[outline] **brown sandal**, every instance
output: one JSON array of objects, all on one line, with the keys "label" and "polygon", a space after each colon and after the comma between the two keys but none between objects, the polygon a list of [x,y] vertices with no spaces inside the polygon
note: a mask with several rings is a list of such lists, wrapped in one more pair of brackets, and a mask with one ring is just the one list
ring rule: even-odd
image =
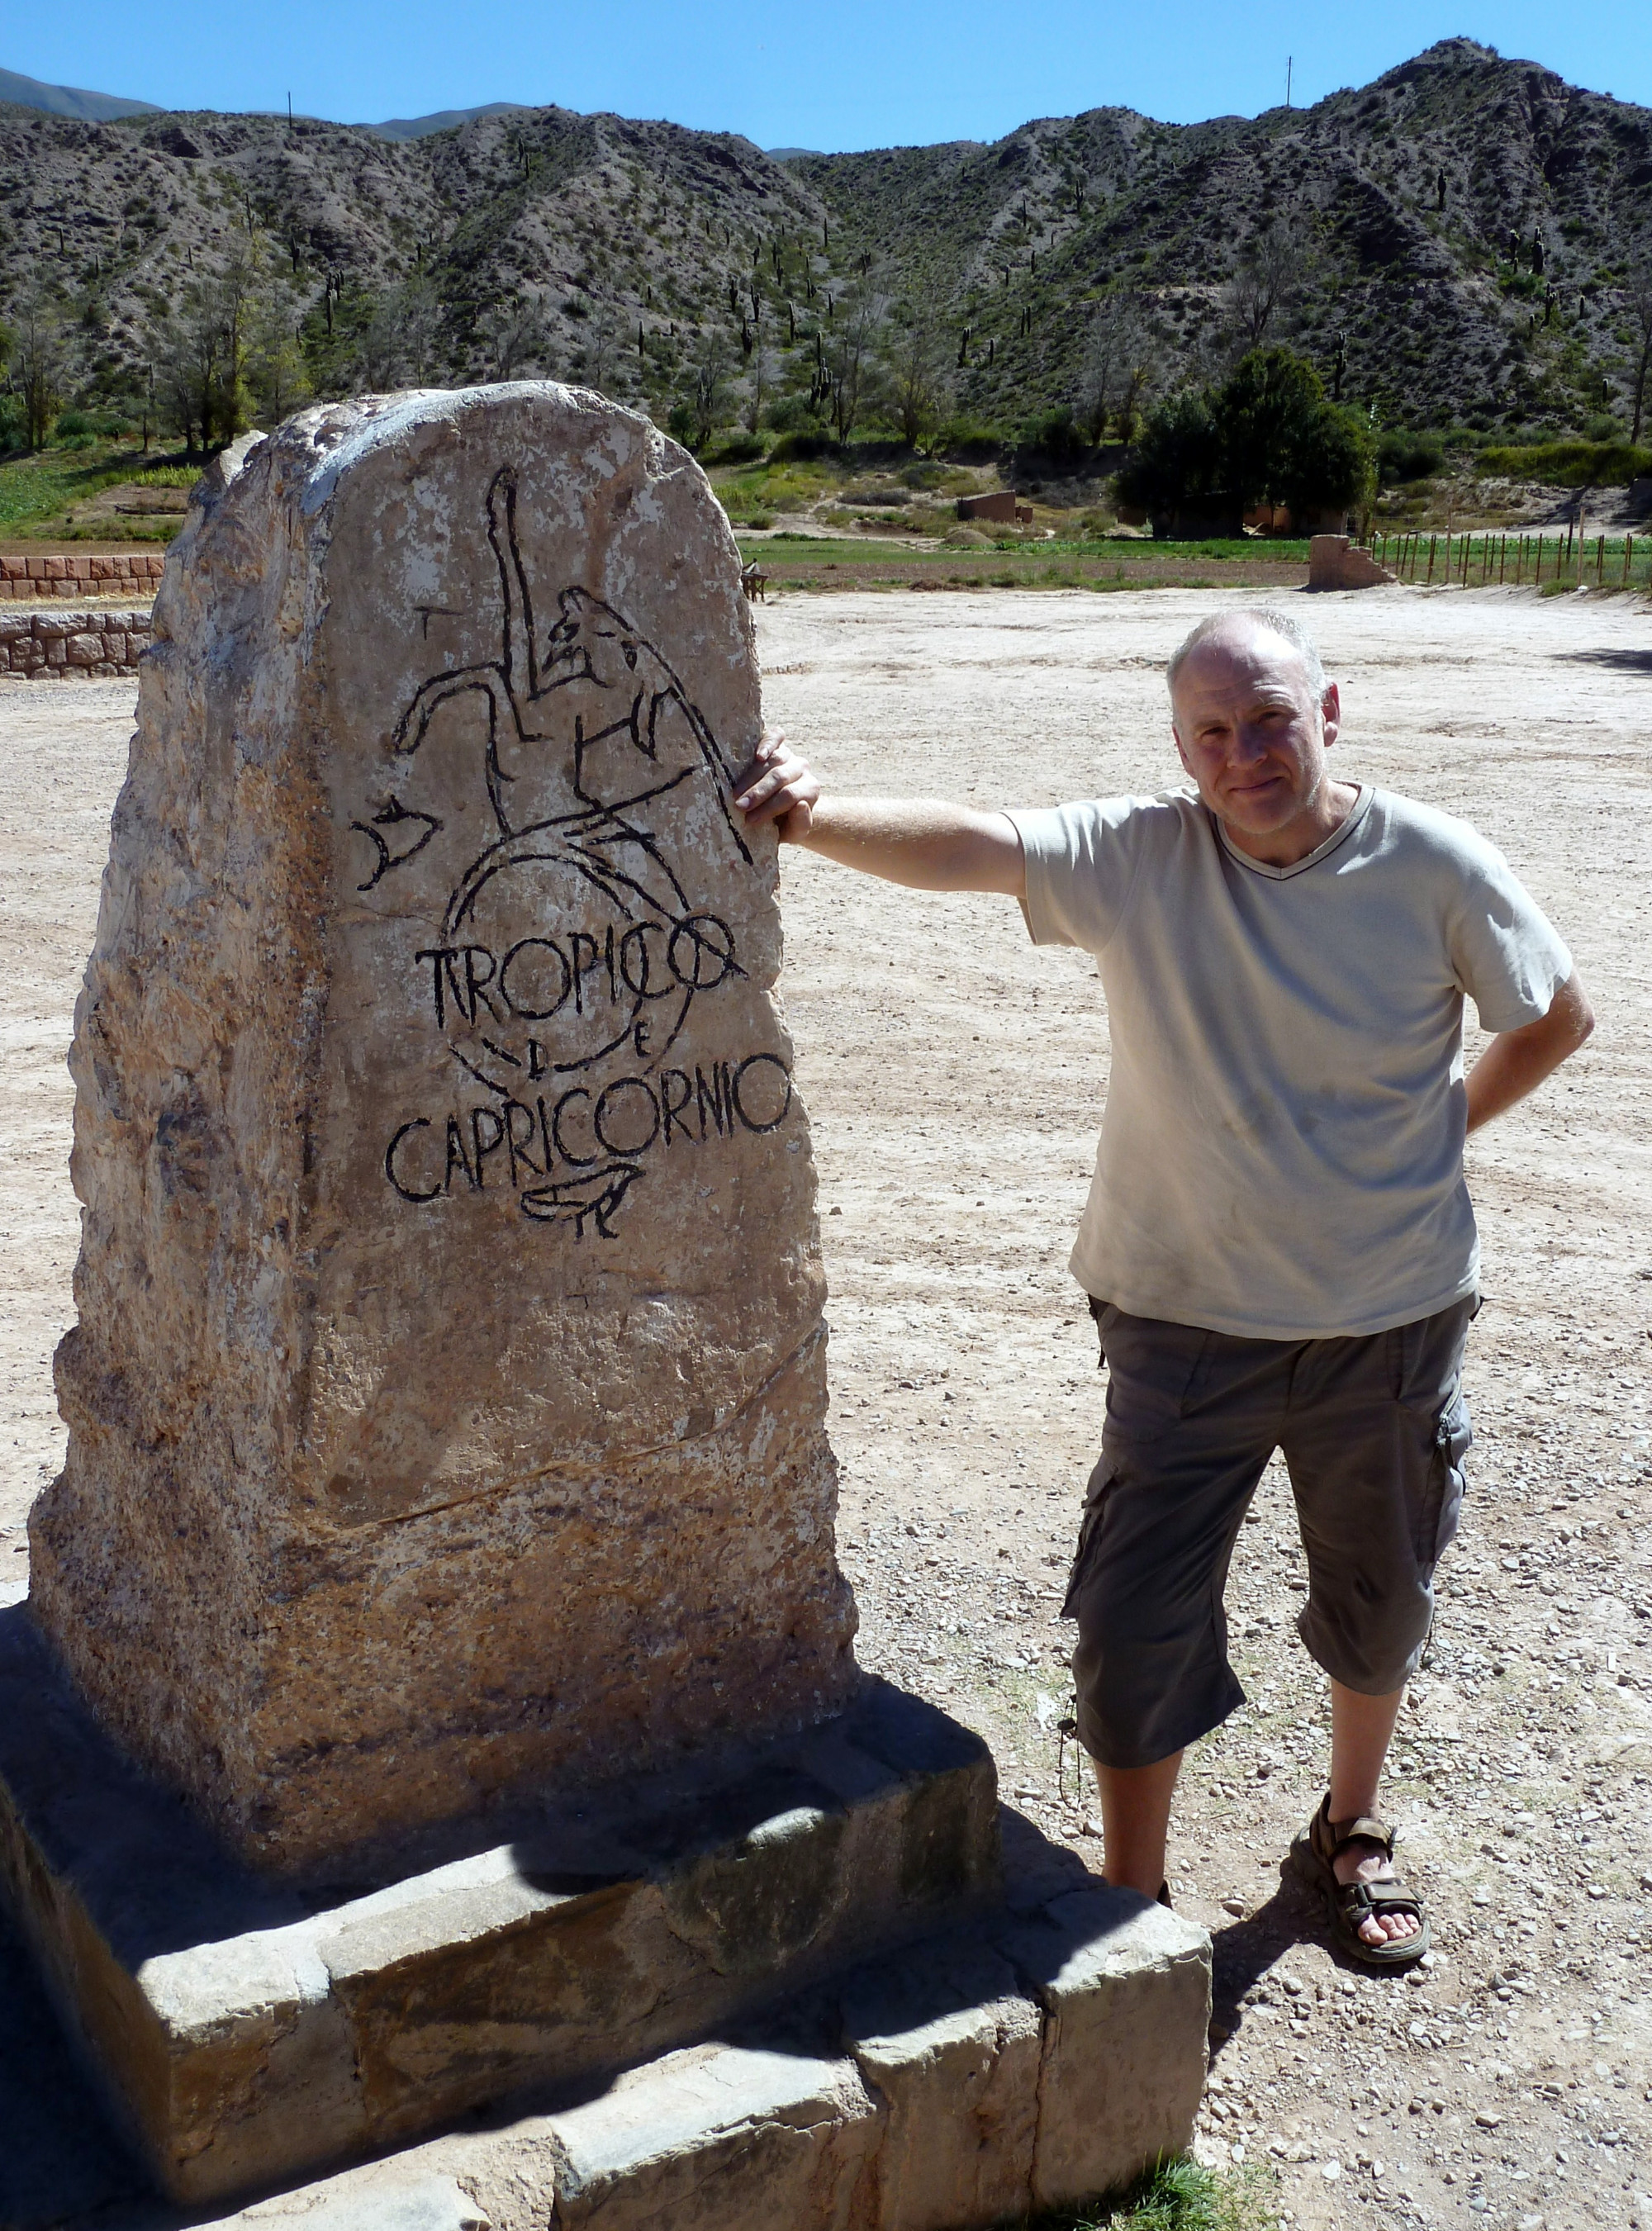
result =
[{"label": "brown sandal", "polygon": [[[1347,1955],[1372,1968],[1396,1969],[1412,1966],[1430,1950],[1431,1929],[1421,1898],[1391,1880],[1340,1882],[1336,1876],[1334,1860],[1353,1844],[1370,1844],[1392,1862],[1395,1838],[1388,1825],[1370,1815],[1336,1823],[1330,1819],[1328,1794],[1292,1853],[1299,1873],[1325,1894],[1334,1938]],[[1421,1925],[1413,1936],[1378,1945],[1367,1943],[1358,1933],[1364,1921],[1391,1914],[1412,1916]]]}]

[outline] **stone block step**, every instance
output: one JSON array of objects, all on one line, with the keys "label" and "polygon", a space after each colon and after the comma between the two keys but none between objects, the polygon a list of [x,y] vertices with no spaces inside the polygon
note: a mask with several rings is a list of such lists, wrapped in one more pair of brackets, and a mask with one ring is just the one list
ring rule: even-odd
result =
[{"label": "stone block step", "polygon": [[[1011,1870],[1011,1904],[985,1927],[944,1936],[846,1974],[793,2008],[784,2023],[663,2054],[577,2104],[433,2139],[391,2160],[354,2169],[245,2209],[217,2231],[282,2231],[301,2214],[307,2231],[404,2231],[392,2196],[403,2193],[407,2231],[978,2231],[1044,2210],[1084,2208],[1187,2145],[1206,2068],[1209,1939],[1187,1920],[1124,1892],[1061,1886],[1060,1870],[1022,1824],[1010,1823],[1044,1882]],[[446,2192],[448,2214],[413,2216],[435,2192]]]},{"label": "stone block step", "polygon": [[852,1709],[800,1736],[628,1784],[560,1810],[492,1816],[458,1848],[443,1833],[411,1842],[392,1879],[298,1887],[256,1874],[229,1855],[178,1800],[133,1767],[93,1722],[19,1607],[0,1613],[0,1885],[65,2021],[162,2188],[181,2200],[208,2202],[413,2139],[476,2108],[523,2092],[586,2086],[783,1999],[878,1948],[896,1946],[992,1904],[1001,1891],[994,1768],[981,1740],[923,1702],[873,1680]]}]

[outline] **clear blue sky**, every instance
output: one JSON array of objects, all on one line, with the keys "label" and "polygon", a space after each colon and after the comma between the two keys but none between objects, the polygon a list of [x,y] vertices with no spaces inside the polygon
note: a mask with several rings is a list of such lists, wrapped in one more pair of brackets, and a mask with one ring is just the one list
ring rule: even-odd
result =
[{"label": "clear blue sky", "polygon": [[67,8],[11,14],[0,64],[36,77],[185,108],[281,107],[348,121],[376,120],[502,100],[598,109],[743,133],[762,145],[842,149],[998,136],[1030,118],[1118,103],[1171,121],[1263,110],[1284,100],[1287,55],[1294,56],[1294,98],[1302,103],[1369,80],[1442,36],[1462,34],[1551,68],[1576,83],[1652,106],[1652,48],[1643,9],[1622,0],[1558,9],[1523,0],[1398,0],[1373,9],[1305,3],[1305,0],[1151,0],[1127,5],[1069,0],[622,0],[576,7],[567,0],[288,0],[245,8],[220,0],[151,0],[151,5],[95,10],[95,36],[83,11]]}]

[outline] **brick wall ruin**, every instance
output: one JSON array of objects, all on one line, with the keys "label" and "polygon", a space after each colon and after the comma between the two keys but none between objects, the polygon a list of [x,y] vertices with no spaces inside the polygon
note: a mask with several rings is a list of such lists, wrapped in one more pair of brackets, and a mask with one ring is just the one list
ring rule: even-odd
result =
[{"label": "brick wall ruin", "polygon": [[152,597],[159,585],[164,565],[164,552],[146,549],[111,554],[60,553],[42,555],[0,555],[0,603],[38,599],[84,599],[128,594],[141,598]]}]

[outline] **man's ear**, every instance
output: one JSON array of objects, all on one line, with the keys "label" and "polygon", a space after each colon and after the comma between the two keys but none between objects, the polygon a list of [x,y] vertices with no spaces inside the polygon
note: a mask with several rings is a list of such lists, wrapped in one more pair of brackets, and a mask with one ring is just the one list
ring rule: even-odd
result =
[{"label": "man's ear", "polygon": [[1173,715],[1172,722],[1172,734],[1181,762],[1185,771],[1197,781],[1194,768],[1184,748]]},{"label": "man's ear", "polygon": [[1341,728],[1341,713],[1338,687],[1335,682],[1326,684],[1321,701],[1321,708],[1325,724],[1324,737],[1325,747],[1330,748],[1336,741]]}]

